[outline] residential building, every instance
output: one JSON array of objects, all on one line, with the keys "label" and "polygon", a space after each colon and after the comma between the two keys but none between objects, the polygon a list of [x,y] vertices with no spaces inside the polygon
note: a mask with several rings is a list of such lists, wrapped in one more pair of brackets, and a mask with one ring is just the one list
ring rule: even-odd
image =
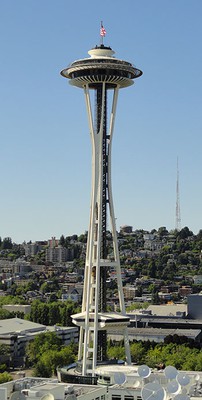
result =
[{"label": "residential building", "polygon": [[60,246],[56,246],[58,247],[48,247],[46,250],[46,260],[47,262],[58,263],[65,263],[65,262],[73,259],[74,250],[72,249],[68,249],[64,247]]},{"label": "residential building", "polygon": [[120,227],[120,233],[125,234],[131,234],[133,230],[133,227],[128,225],[124,225]]}]

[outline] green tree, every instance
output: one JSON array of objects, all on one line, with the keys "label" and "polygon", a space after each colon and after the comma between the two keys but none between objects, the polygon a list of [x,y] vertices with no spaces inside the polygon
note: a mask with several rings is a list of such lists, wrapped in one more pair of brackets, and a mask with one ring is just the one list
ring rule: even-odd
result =
[{"label": "green tree", "polygon": [[2,373],[6,371],[8,367],[7,368],[7,364],[3,363],[1,364],[0,365],[0,373]]},{"label": "green tree", "polygon": [[198,351],[197,357],[195,359],[195,368],[192,368],[192,370],[198,371],[202,371],[202,351],[200,351],[199,353]]},{"label": "green tree", "polygon": [[7,372],[6,371],[2,373],[0,373],[0,384],[11,381],[13,380],[12,376]]},{"label": "green tree", "polygon": [[32,280],[30,281],[26,284],[26,285],[24,289],[25,289],[25,293],[27,293],[29,291],[33,291],[38,289],[38,285],[37,281]]},{"label": "green tree", "polygon": [[116,359],[125,360],[125,351],[124,346],[118,345],[111,347],[108,348],[107,352],[109,359]]},{"label": "green tree", "polygon": [[[193,349],[187,357],[186,355],[186,358],[182,364],[182,369],[186,371],[201,371],[202,369],[202,363],[200,363],[200,355],[201,355],[197,349]],[[201,356],[201,360],[202,362],[202,358]]]},{"label": "green tree", "polygon": [[145,357],[145,362],[149,367],[154,368],[161,363],[165,362],[162,356],[162,352],[161,347],[154,346],[156,347],[153,349],[149,349]]},{"label": "green tree", "polygon": [[60,245],[63,246],[65,245],[65,239],[64,235],[61,235],[59,242]]},{"label": "green tree", "polygon": [[146,350],[142,343],[140,342],[135,342],[130,345],[131,355],[132,361],[138,364],[144,364],[144,362],[146,354]]},{"label": "green tree", "polygon": [[75,349],[75,345],[63,346],[61,339],[57,336],[55,332],[47,332],[36,336],[34,340],[30,342],[27,346],[26,351],[27,360],[29,365],[34,366],[34,376],[46,377],[50,377],[56,372],[57,368],[71,363],[75,361],[75,356],[76,352]]},{"label": "green tree", "polygon": [[15,317],[15,313],[13,312],[8,311],[3,309],[0,309],[0,320],[13,318]]},{"label": "green tree", "polygon": [[38,335],[34,338],[34,340],[29,342],[26,348],[26,353],[27,359],[30,364],[36,363],[40,358],[43,353],[45,353],[50,350],[55,350],[60,351],[60,350],[62,346],[62,342],[55,332],[46,332]]},{"label": "green tree", "polygon": [[168,235],[168,231],[167,231],[166,227],[161,227],[158,229],[158,233],[159,237],[163,238],[161,237],[166,236]]},{"label": "green tree", "polygon": [[2,250],[7,249],[12,249],[13,245],[12,243],[12,239],[10,237],[6,237],[5,239],[4,237],[2,244],[1,243],[1,248]]},{"label": "green tree", "polygon": [[0,356],[9,356],[10,354],[10,346],[2,343],[0,345]]},{"label": "green tree", "polygon": [[59,351],[55,350],[49,350],[45,352],[41,355],[40,360],[51,372],[51,374],[56,374],[57,368],[57,367],[61,367],[65,365],[72,364],[70,363],[75,362],[75,355],[72,350],[70,346],[66,346]]},{"label": "green tree", "polygon": [[156,278],[157,268],[156,264],[154,260],[151,260],[148,265],[148,273],[151,278]]},{"label": "green tree", "polygon": [[39,323],[45,325],[49,325],[49,308],[48,304],[44,303],[45,304],[41,303],[39,306],[39,310],[38,321]]},{"label": "green tree", "polygon": [[59,290],[59,285],[57,279],[53,279],[50,281],[45,282],[41,285],[40,290],[43,293],[47,293]]},{"label": "green tree", "polygon": [[78,238],[78,242],[87,243],[87,234],[81,234]]},{"label": "green tree", "polygon": [[44,363],[43,361],[39,360],[36,364],[33,371],[33,376],[40,377],[50,378],[52,375],[52,371],[49,367],[49,366]]},{"label": "green tree", "polygon": [[49,323],[50,325],[54,325],[58,323],[59,306],[60,305],[56,302],[54,302],[49,305]]},{"label": "green tree", "polygon": [[37,300],[32,303],[31,307],[30,320],[36,322],[46,325],[52,325],[59,324],[63,326],[72,326],[72,322],[71,315],[75,313],[80,311],[80,308],[72,301],[60,302],[44,303],[38,300]]},{"label": "green tree", "polygon": [[185,239],[191,236],[193,236],[193,232],[189,230],[190,229],[186,226],[187,227],[182,228],[180,232],[178,234],[178,239]]},{"label": "green tree", "polygon": [[152,304],[156,305],[160,304],[160,300],[158,294],[158,290],[155,286],[153,293],[152,294]]},{"label": "green tree", "polygon": [[168,347],[169,349],[169,346],[171,350],[167,356],[166,364],[169,365],[171,365],[175,367],[180,370],[184,369],[183,368],[183,364],[185,366],[190,357],[193,353],[197,353],[198,350],[196,349],[191,349],[187,346],[185,345],[173,345],[169,344],[171,345],[166,346],[166,348]]}]

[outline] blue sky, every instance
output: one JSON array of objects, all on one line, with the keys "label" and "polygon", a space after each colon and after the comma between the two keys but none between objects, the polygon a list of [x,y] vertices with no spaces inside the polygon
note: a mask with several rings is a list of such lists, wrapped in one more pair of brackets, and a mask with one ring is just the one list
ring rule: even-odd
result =
[{"label": "blue sky", "polygon": [[102,19],[107,32],[105,43],[114,49],[117,57],[130,61],[144,72],[131,88],[120,90],[113,142],[112,165],[113,193],[117,226],[129,224],[135,229],[150,229],[166,226],[169,231],[175,227],[176,181],[176,164],[179,157],[180,185],[180,202],[182,227],[187,226],[196,233],[202,228],[201,212],[202,187],[201,182],[202,160],[202,50],[202,0],[124,0],[79,0],[75,2],[67,0],[1,0],[0,5],[0,34],[1,38],[0,53],[0,167],[1,171],[0,220],[0,237],[9,236],[18,243],[23,241],[48,239],[52,236],[79,234],[88,229],[91,182],[91,146],[83,92],[69,84],[58,72],[74,60],[88,56],[86,52],[100,42],[99,30]]}]

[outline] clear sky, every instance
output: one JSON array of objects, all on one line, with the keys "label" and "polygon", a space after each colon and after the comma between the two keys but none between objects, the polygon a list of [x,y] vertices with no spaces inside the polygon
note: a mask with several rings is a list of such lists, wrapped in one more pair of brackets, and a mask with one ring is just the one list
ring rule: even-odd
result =
[{"label": "clear sky", "polygon": [[0,168],[1,172],[0,189],[0,234],[1,238],[9,236],[18,243],[25,241],[45,240],[53,236],[79,234],[88,229],[91,182],[91,146],[83,91],[72,86],[58,73],[74,60],[88,56],[86,52],[100,42],[99,32],[101,19],[107,32],[104,43],[115,49],[116,57],[130,61],[143,71],[143,76],[136,80],[134,86],[120,90],[113,142],[112,163],[113,193],[117,228],[125,224],[133,225],[133,229],[150,229],[166,226],[169,231],[175,227],[177,156],[179,160],[181,226],[187,226],[196,233],[202,228],[202,186],[201,182],[202,160],[202,0],[85,0],[0,0],[0,7]]}]

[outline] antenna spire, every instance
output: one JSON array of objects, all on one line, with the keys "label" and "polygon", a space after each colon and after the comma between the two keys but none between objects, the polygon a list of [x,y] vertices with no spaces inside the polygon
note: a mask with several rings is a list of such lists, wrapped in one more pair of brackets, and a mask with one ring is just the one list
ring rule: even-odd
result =
[{"label": "antenna spire", "polygon": [[105,37],[106,33],[106,31],[103,25],[103,22],[101,21],[100,35],[101,39],[101,45],[103,45],[103,38]]}]

